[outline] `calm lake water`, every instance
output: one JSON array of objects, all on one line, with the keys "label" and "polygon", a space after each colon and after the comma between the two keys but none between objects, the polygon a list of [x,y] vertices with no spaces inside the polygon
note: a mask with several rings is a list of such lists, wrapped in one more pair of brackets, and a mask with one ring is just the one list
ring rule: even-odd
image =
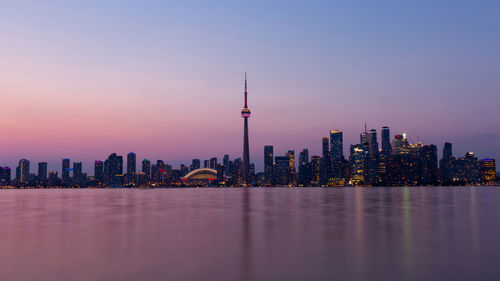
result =
[{"label": "calm lake water", "polygon": [[301,188],[165,189],[0,190],[0,280],[73,280],[181,280],[464,280],[500,280],[500,187],[445,187],[415,188]]}]

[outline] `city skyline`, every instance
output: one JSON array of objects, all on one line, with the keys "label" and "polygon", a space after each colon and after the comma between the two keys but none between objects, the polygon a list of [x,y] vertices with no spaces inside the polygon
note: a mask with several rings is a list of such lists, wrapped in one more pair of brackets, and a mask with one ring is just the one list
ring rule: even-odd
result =
[{"label": "city skyline", "polygon": [[[358,133],[366,122],[369,129],[389,126],[395,134],[406,132],[413,140],[439,145],[447,141],[454,143],[457,154],[473,150],[476,154],[500,159],[500,125],[497,108],[500,103],[498,77],[500,73],[497,51],[500,45],[495,25],[499,3],[458,3],[453,5],[437,2],[427,5],[412,3],[365,4],[317,2],[313,4],[287,1],[285,10],[280,3],[266,3],[266,10],[257,3],[240,3],[231,5],[194,3],[177,4],[152,2],[139,8],[132,2],[122,1],[119,10],[113,5],[89,1],[82,3],[47,3],[9,2],[2,8],[0,46],[0,90],[3,96],[0,124],[4,138],[0,139],[0,154],[5,165],[14,166],[21,157],[48,162],[50,168],[66,156],[89,164],[113,151],[124,155],[132,150],[143,157],[166,159],[177,165],[192,158],[205,158],[228,153],[235,156],[241,154],[241,121],[233,110],[241,106],[241,72],[249,69],[252,86],[252,115],[250,147],[261,147],[274,143],[276,151],[309,147],[312,154],[321,154],[318,142],[331,129],[343,130],[345,143],[356,143]],[[261,170],[263,155],[251,148],[250,156]],[[236,36],[242,40],[225,40]]]},{"label": "city skyline", "polygon": [[[136,168],[139,168],[139,162],[144,159],[152,161],[161,160],[175,168],[179,168],[181,164],[189,165],[193,159],[198,159],[202,161],[208,161],[214,157],[219,160],[223,159],[224,155],[228,155],[233,159],[242,158],[243,150],[239,152],[217,154],[209,152],[205,152],[198,155],[207,155],[203,156],[194,155],[190,158],[185,156],[185,160],[162,158],[154,154],[145,155],[134,151],[123,151],[111,150],[111,152],[107,152],[91,160],[87,157],[72,157],[76,154],[67,153],[62,157],[51,161],[43,158],[41,159],[28,156],[20,157],[12,161],[8,162],[2,159],[0,166],[16,167],[21,159],[26,159],[34,163],[47,163],[48,171],[56,171],[60,172],[61,160],[67,159],[74,160],[81,163],[83,167],[82,171],[90,175],[94,173],[94,161],[100,161],[111,153],[125,156],[130,153],[139,154],[138,163]],[[337,131],[345,135],[343,131],[335,129],[327,131],[324,135],[319,137],[316,144],[302,147],[288,147],[282,144],[276,143],[269,143],[259,148],[255,147],[253,149],[250,143],[250,149],[253,153],[250,158],[250,163],[255,165],[256,172],[265,172],[263,150],[265,146],[272,146],[275,155],[286,155],[287,151],[293,150],[297,152],[307,148],[310,156],[317,155],[322,156],[321,138],[329,138],[332,131]],[[454,156],[462,156],[469,152],[473,152],[479,159],[488,158],[497,159],[494,153],[478,153],[470,149],[463,148],[457,149],[457,144],[452,141],[443,141],[439,143],[416,141],[410,135],[407,140],[412,144],[417,144],[420,142],[424,144],[436,144],[438,155],[443,154],[443,148],[446,143],[453,143]],[[382,150],[382,129],[391,127],[384,126],[378,129],[373,128],[369,130],[376,130],[378,134],[377,140],[379,141],[379,150]],[[343,141],[343,157],[349,157],[349,145],[357,143],[356,141],[349,143]],[[407,133],[401,132],[393,133],[391,128],[390,138],[391,144],[395,135],[408,135]],[[354,138],[359,139],[359,134],[363,134],[363,130],[360,130]],[[54,159],[54,157],[49,157],[49,159]],[[347,139],[352,139],[352,136]]]},{"label": "city skyline", "polygon": [[[321,139],[322,155],[311,155],[306,147],[299,153],[295,153],[295,149],[288,150],[282,155],[274,152],[274,145],[266,145],[263,149],[264,171],[257,171],[254,162],[249,162],[248,129],[247,119],[251,115],[247,105],[247,80],[245,74],[245,105],[242,111],[244,121],[243,157],[232,158],[226,153],[220,163],[218,155],[206,160],[196,158],[177,167],[161,159],[144,159],[138,163],[136,153],[130,151],[125,157],[112,152],[106,160],[94,160],[94,173],[84,173],[81,161],[73,161],[72,166],[69,158],[63,158],[60,173],[56,170],[48,172],[48,162],[38,162],[38,173],[32,172],[29,159],[20,159],[13,178],[11,166],[0,166],[0,186],[59,187],[148,186],[156,187],[205,185],[228,186],[296,186],[385,186],[459,185],[495,184],[498,180],[494,158],[483,158],[469,151],[463,156],[453,153],[452,143],[446,141],[440,158],[436,144],[414,143],[409,141],[406,134],[391,134],[389,126],[382,127],[379,135],[375,129],[365,129],[359,135],[359,143],[344,145],[349,147],[349,155],[344,155],[343,131],[330,129],[329,136]],[[136,169],[142,162],[142,170]]]}]

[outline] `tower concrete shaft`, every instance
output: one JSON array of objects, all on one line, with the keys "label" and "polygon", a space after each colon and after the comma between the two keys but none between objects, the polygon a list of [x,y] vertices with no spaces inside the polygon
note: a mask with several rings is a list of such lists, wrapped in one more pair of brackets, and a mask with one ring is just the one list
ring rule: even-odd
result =
[{"label": "tower concrete shaft", "polygon": [[250,117],[251,113],[249,109],[248,110],[247,99],[247,86],[246,71],[245,74],[245,83],[244,102],[244,107],[241,113],[242,116],[244,120],[244,131],[243,156],[242,175],[242,179],[244,184],[248,184],[249,182],[249,170],[250,166],[249,151],[249,145],[248,122],[248,118]]}]

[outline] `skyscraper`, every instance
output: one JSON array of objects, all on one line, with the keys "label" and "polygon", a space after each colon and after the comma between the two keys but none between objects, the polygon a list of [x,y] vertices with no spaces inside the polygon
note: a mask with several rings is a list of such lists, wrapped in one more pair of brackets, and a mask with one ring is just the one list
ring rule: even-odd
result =
[{"label": "skyscraper", "polygon": [[321,167],[322,165],[321,172],[321,182],[324,184],[328,182],[332,174],[332,166],[331,153],[329,147],[329,140],[327,137],[323,137],[325,138],[322,138],[322,160]]},{"label": "skyscraper", "polygon": [[103,183],[104,179],[104,166],[102,161],[98,161],[97,159],[94,164],[94,177],[98,184],[99,183]]},{"label": "skyscraper", "polygon": [[365,179],[367,158],[368,152],[365,145],[359,144],[357,145],[351,145],[350,162],[352,166],[351,177],[352,184],[356,186],[363,185],[365,184]]},{"label": "skyscraper", "polygon": [[116,153],[112,153],[104,163],[104,171],[105,181],[107,184],[114,185],[119,185],[121,184],[123,169],[123,158],[122,156],[118,156]]},{"label": "skyscraper", "polygon": [[249,179],[249,167],[250,163],[249,154],[249,147],[248,124],[248,118],[250,117],[251,113],[247,105],[247,82],[246,71],[245,73],[245,84],[244,101],[245,101],[243,110],[241,112],[241,116],[243,117],[244,121],[244,135],[243,154],[242,179],[244,184],[247,184]]},{"label": "skyscraper", "polygon": [[438,168],[437,153],[437,147],[434,145],[424,145],[420,151],[421,155],[420,157],[422,165],[422,185],[437,185],[437,172]]},{"label": "skyscraper", "polygon": [[16,170],[16,178],[18,182],[24,184],[28,183],[30,172],[30,161],[26,159],[22,159],[19,161],[19,165]]},{"label": "skyscraper", "polygon": [[480,161],[480,180],[482,184],[491,185],[495,183],[496,176],[496,172],[495,159],[483,159],[481,160]]},{"label": "skyscraper", "polygon": [[192,171],[200,168],[201,166],[200,167],[201,163],[200,165],[200,159],[192,159],[192,164],[190,166],[190,170]]},{"label": "skyscraper", "polygon": [[443,154],[443,159],[450,160],[452,156],[452,144],[450,142],[446,142],[444,143]]},{"label": "skyscraper", "polygon": [[11,178],[11,168],[6,166],[2,167],[0,167],[0,185],[6,185],[10,184]]},{"label": "skyscraper", "polygon": [[230,169],[229,165],[230,160],[229,159],[229,155],[225,154],[227,155],[224,155],[223,160],[224,171],[225,175],[227,175],[228,176],[230,172],[229,168]]},{"label": "skyscraper", "polygon": [[78,185],[82,184],[81,183],[83,174],[82,173],[82,162],[73,162],[73,182]]},{"label": "skyscraper", "polygon": [[343,154],[343,135],[341,131],[337,130],[331,130],[330,133],[330,146],[331,156],[332,160],[334,160],[342,158]]},{"label": "skyscraper", "polygon": [[296,170],[295,167],[295,163],[294,150],[288,150],[286,153],[289,163],[289,178],[288,180],[289,184],[295,184],[296,180],[295,179]]},{"label": "skyscraper", "polygon": [[321,180],[321,160],[322,160],[320,156],[312,156],[311,159],[311,183],[314,185],[319,185]]},{"label": "skyscraper", "polygon": [[287,185],[289,184],[290,176],[290,162],[288,157],[286,156],[276,156],[275,159],[276,164],[276,168],[275,181],[280,185]]},{"label": "skyscraper", "polygon": [[335,178],[341,178],[343,175],[342,169],[343,155],[343,135],[341,131],[337,130],[331,130],[330,133],[330,152],[332,164],[332,176]]},{"label": "skyscraper", "polygon": [[47,180],[48,177],[47,162],[39,162],[38,165],[38,179],[39,181],[43,181]]},{"label": "skyscraper", "polygon": [[273,177],[273,163],[274,159],[273,146],[271,145],[266,145],[264,148],[264,170],[266,181],[271,184]]},{"label": "skyscraper", "polygon": [[441,160],[440,161],[441,183],[445,185],[449,185],[452,184],[454,171],[454,163],[455,159],[452,155],[452,145],[449,141],[444,143],[443,151],[443,155]]},{"label": "skyscraper", "polygon": [[214,169],[214,171],[217,167],[217,159],[218,158],[214,157],[210,159],[210,169]]},{"label": "skyscraper", "polygon": [[[146,178],[146,181],[149,181],[151,178],[151,162],[147,159],[143,159],[142,164],[142,173],[144,173]],[[199,165],[199,162],[198,163]]]},{"label": "skyscraper", "polygon": [[309,162],[309,153],[308,149],[302,149],[304,150],[299,153],[299,162],[298,183],[303,186],[309,185],[311,181],[311,166]]},{"label": "skyscraper", "polygon": [[377,154],[378,152],[378,148],[377,133],[375,129],[371,129],[369,133],[369,152],[373,154]]},{"label": "skyscraper", "polygon": [[136,181],[136,154],[132,152],[130,152],[127,156],[127,183],[130,185],[135,185]]},{"label": "skyscraper", "polygon": [[70,175],[69,177],[70,169],[70,159],[62,159],[62,169],[61,173],[62,181],[63,184],[67,184],[69,183]]},{"label": "skyscraper", "polygon": [[389,127],[385,126],[383,126],[381,132],[382,151],[383,156],[384,155],[387,156],[391,154],[392,149],[390,137],[390,131]]}]

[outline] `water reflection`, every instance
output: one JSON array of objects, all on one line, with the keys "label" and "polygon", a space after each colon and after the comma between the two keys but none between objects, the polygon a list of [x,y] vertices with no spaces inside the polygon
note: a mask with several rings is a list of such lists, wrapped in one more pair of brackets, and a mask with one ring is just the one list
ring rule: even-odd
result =
[{"label": "water reflection", "polygon": [[0,198],[0,227],[2,235],[0,242],[0,280],[122,280],[399,280],[474,280],[497,280],[500,275],[498,251],[500,244],[497,234],[500,230],[500,187],[413,188],[277,188],[217,189],[109,190],[12,190],[2,192]]}]

